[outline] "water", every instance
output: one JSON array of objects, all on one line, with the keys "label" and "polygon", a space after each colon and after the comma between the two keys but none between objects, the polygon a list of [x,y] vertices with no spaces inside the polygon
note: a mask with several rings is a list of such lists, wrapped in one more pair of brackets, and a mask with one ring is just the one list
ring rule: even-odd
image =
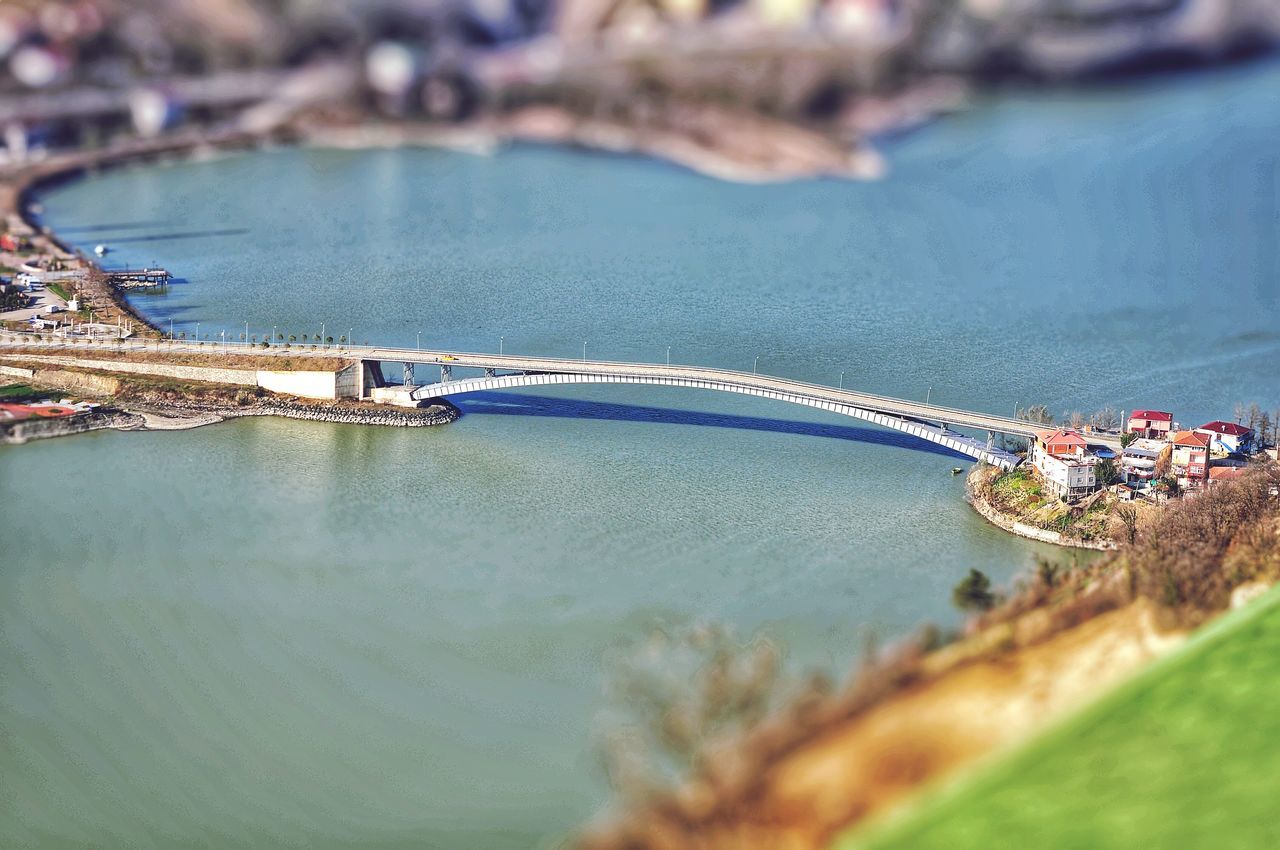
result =
[{"label": "water", "polygon": [[[949,588],[975,565],[1002,582],[1049,550],[998,532],[963,505],[954,457],[848,420],[761,400],[668,388],[598,386],[461,398],[462,421],[410,432],[253,418],[178,434],[100,433],[0,450],[6,564],[0,572],[0,724],[5,730],[0,845],[545,847],[590,815],[606,796],[590,750],[608,659],[652,628],[712,620],[784,642],[793,669],[849,670],[868,630],[889,638],[928,618],[950,623]],[[108,242],[113,264],[161,262],[187,279],[162,296],[137,298],[140,308],[188,334],[284,331],[413,344],[541,353],[650,359],[747,368],[853,387],[998,412],[1038,402],[1057,410],[1161,406],[1186,424],[1229,414],[1235,401],[1280,402],[1280,259],[1276,240],[1280,66],[1262,65],[1097,93],[995,100],[896,143],[891,179],[874,185],[823,181],[760,188],[722,184],[655,162],[523,146],[489,159],[436,151],[281,151],[111,172],[48,193],[45,219],[81,247]]]}]

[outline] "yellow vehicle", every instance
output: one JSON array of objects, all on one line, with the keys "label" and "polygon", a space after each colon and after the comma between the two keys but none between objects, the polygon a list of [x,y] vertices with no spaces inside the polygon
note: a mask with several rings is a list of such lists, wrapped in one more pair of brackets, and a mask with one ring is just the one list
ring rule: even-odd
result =
[{"label": "yellow vehicle", "polygon": [[455,361],[459,359],[454,356],[450,355],[442,355],[440,359],[446,361]]}]

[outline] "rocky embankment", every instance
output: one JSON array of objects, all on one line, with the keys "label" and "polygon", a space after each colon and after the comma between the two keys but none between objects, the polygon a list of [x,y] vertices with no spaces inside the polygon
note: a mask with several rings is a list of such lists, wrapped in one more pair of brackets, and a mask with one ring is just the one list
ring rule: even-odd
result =
[{"label": "rocky embankment", "polygon": [[192,419],[193,426],[207,423],[199,419],[211,415],[224,419],[252,416],[277,416],[294,419],[345,424],[403,427],[421,427],[447,424],[456,420],[460,413],[454,405],[442,400],[427,407],[414,409],[337,403],[309,402],[272,398],[264,398],[243,406],[239,406],[203,401],[170,400],[128,406],[170,419]]},{"label": "rocky embankment", "polygon": [[[993,524],[1013,534],[1041,542],[1067,547],[1104,551],[1116,548],[1116,543],[1105,532],[1098,534],[1093,529],[1083,530],[1081,524],[1065,523],[1066,532],[1045,528],[1034,517],[1038,509],[1012,510],[993,497],[993,479],[999,477],[1000,473],[996,468],[977,464],[966,478],[966,499],[980,515]],[[1102,521],[1102,529],[1109,529],[1109,522]],[[1074,509],[1066,508],[1066,516],[1070,517]]]},{"label": "rocky embankment", "polygon": [[135,429],[144,425],[144,417],[135,413],[113,409],[99,409],[90,413],[54,418],[34,418],[16,422],[0,423],[0,444],[18,445],[34,440],[77,434],[108,428]]}]

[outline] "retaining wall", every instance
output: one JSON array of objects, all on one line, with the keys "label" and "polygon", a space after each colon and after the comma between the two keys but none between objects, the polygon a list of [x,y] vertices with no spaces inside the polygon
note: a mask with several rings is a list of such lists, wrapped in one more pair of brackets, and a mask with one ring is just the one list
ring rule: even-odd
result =
[{"label": "retaining wall", "polygon": [[[266,370],[226,368],[202,366],[39,355],[33,355],[22,358],[50,364],[105,371],[147,375],[242,386],[258,386],[275,393],[312,399],[327,400],[357,397],[360,363],[354,363],[336,372],[320,370]],[[31,369],[15,369],[14,376],[33,377]],[[65,383],[71,373],[61,372],[58,377]],[[76,385],[91,389],[79,380]]]}]

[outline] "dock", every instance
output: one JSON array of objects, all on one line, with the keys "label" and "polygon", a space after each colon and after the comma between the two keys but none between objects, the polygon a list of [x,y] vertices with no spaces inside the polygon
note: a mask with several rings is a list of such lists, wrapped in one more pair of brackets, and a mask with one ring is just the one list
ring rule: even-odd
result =
[{"label": "dock", "polygon": [[118,270],[105,272],[110,285],[122,290],[137,290],[161,288],[167,286],[172,276],[166,269],[159,267],[149,267],[137,270]]}]

